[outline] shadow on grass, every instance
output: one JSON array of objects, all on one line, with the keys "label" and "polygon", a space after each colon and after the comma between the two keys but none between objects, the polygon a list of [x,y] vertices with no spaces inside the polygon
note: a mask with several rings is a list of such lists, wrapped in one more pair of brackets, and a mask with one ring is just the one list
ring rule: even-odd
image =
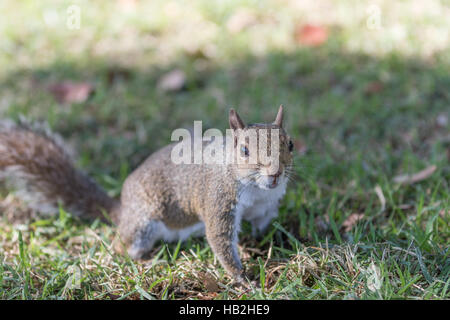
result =
[{"label": "shadow on grass", "polygon": [[[291,188],[282,206],[279,221],[287,233],[271,227],[272,244],[293,253],[294,246],[289,240],[288,233],[308,244],[318,245],[328,239],[334,243],[366,241],[372,243],[391,241],[403,247],[414,241],[421,249],[442,254],[442,245],[448,242],[444,217],[432,231],[438,241],[429,245],[423,233],[423,221],[412,221],[408,217],[417,213],[420,200],[432,203],[441,202],[427,217],[445,208],[449,190],[450,172],[448,165],[449,156],[448,115],[450,78],[447,72],[449,66],[440,55],[428,62],[394,55],[380,58],[324,47],[316,50],[300,49],[292,53],[272,52],[262,57],[248,56],[229,64],[219,65],[200,57],[184,57],[170,65],[162,67],[151,65],[144,69],[127,68],[115,65],[114,61],[93,60],[78,63],[61,60],[41,69],[23,70],[8,75],[0,82],[0,95],[8,98],[0,110],[3,117],[17,117],[23,113],[31,119],[45,119],[80,151],[80,165],[92,174],[109,190],[117,194],[124,179],[147,155],[169,142],[172,130],[181,127],[191,128],[194,120],[203,120],[203,130],[212,127],[226,130],[228,109],[233,105],[247,122],[272,121],[280,102],[286,106],[288,131],[300,145],[306,145],[307,153],[297,159],[299,182]],[[58,105],[46,89],[49,84],[68,79],[93,82],[96,91],[85,103],[68,105]],[[438,166],[436,174],[417,186],[396,187],[391,184],[392,177],[400,173],[417,171],[432,163]],[[186,73],[186,81],[182,89],[174,92],[163,92],[157,88],[161,74],[179,68]],[[258,242],[248,237],[249,225],[244,225],[244,246],[268,250],[270,242]],[[349,232],[343,230],[343,224],[352,213],[364,214],[365,218]],[[381,185],[387,198],[386,209],[380,213],[380,201],[373,191],[374,185]],[[177,245],[170,245],[169,250],[174,250]],[[326,227],[319,229],[320,221]],[[181,247],[189,249],[192,243]],[[326,216],[325,222],[317,220]],[[203,241],[193,240],[195,245]]]},{"label": "shadow on grass", "polygon": [[[1,111],[3,116],[16,117],[23,113],[31,118],[48,120],[54,129],[67,137],[84,142],[82,148],[87,148],[104,167],[108,159],[128,159],[134,168],[148,153],[169,142],[171,131],[179,127],[191,127],[194,120],[202,120],[205,129],[211,127],[225,129],[227,125],[227,109],[232,106],[238,109],[244,119],[250,122],[271,121],[280,102],[287,106],[287,126],[292,136],[307,141],[309,150],[318,150],[338,159],[352,151],[352,145],[358,150],[392,150],[394,154],[409,149],[418,154],[426,155],[439,129],[435,118],[446,112],[450,101],[448,90],[450,78],[444,70],[447,66],[437,56],[432,63],[394,55],[383,58],[345,52],[327,47],[316,50],[304,49],[289,54],[276,52],[257,58],[248,56],[227,65],[217,65],[211,61],[196,57],[184,57],[171,65],[163,67],[150,65],[144,70],[116,66],[113,61],[94,60],[79,62],[58,61],[48,67],[34,70],[22,70],[6,76],[0,83],[0,90],[9,97]],[[96,90],[92,97],[84,103],[73,105],[58,105],[46,90],[47,85],[69,79],[94,83]],[[183,89],[175,92],[162,92],[156,87],[163,72],[181,68],[188,76]],[[91,146],[89,140],[102,141],[100,148]],[[110,168],[117,170],[117,160]]]}]

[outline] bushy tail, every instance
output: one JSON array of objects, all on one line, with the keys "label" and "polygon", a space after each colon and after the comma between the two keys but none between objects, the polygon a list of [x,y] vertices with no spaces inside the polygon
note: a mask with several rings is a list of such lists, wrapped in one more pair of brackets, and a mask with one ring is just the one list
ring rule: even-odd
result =
[{"label": "bushy tail", "polygon": [[69,153],[64,146],[61,138],[52,134],[45,127],[23,123],[17,124],[7,121],[0,121],[0,181],[4,181],[17,191],[16,195],[27,203],[29,207],[43,213],[50,214],[58,212],[60,203],[68,211],[75,215],[88,218],[103,218],[102,209],[112,215],[119,203],[107,195],[105,191],[84,174],[76,169],[73,164]]}]

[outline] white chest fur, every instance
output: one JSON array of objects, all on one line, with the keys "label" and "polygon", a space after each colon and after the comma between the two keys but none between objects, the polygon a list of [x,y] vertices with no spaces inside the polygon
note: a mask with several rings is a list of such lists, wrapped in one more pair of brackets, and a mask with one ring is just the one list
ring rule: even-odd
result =
[{"label": "white chest fur", "polygon": [[253,229],[257,229],[261,231],[266,228],[272,219],[278,215],[278,208],[280,200],[286,192],[287,180],[284,176],[277,187],[273,189],[262,189],[255,185],[243,186],[240,192],[240,196],[237,203],[235,212],[236,216],[236,226],[237,232],[239,232],[241,219],[242,219],[252,222]]}]

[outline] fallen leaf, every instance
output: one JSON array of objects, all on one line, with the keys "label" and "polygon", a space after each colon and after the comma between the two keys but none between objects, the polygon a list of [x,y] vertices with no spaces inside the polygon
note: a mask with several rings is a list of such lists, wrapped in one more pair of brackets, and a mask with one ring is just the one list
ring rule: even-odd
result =
[{"label": "fallen leaf", "polygon": [[206,274],[203,274],[202,277],[203,278],[202,281],[203,285],[204,285],[208,292],[215,292],[219,291],[219,287],[215,279],[210,276]]},{"label": "fallen leaf", "polygon": [[374,81],[372,82],[371,82],[366,86],[365,91],[366,94],[375,94],[381,92],[384,88],[384,86],[382,82],[378,81]]},{"label": "fallen leaf", "polygon": [[432,175],[435,171],[438,168],[434,165],[432,165],[421,171],[417,173],[411,175],[405,174],[407,175],[401,175],[394,177],[393,181],[396,183],[405,184],[412,184],[426,179]]},{"label": "fallen leaf", "polygon": [[63,82],[50,85],[48,88],[48,90],[55,98],[58,102],[63,104],[68,103],[81,103],[87,100],[90,94],[94,91],[94,87],[92,84],[85,82],[81,82],[63,81]]},{"label": "fallen leaf", "polygon": [[186,76],[184,72],[181,70],[177,69],[172,71],[171,71],[163,75],[158,82],[158,88],[164,91],[178,91],[182,89],[185,85],[186,81]]},{"label": "fallen leaf", "polygon": [[305,154],[307,150],[306,144],[299,140],[294,140],[294,149],[301,155]]},{"label": "fallen leaf", "polygon": [[348,216],[342,224],[342,225],[344,228],[345,232],[349,232],[357,223],[359,221],[364,218],[364,214],[357,213],[353,213],[349,216]]},{"label": "fallen leaf", "polygon": [[320,46],[322,44],[327,41],[328,37],[328,32],[325,27],[314,25],[308,24],[301,26],[297,27],[295,34],[295,38],[297,43],[312,47]]},{"label": "fallen leaf", "polygon": [[130,78],[131,74],[132,73],[128,70],[121,68],[112,68],[107,71],[107,81],[108,85],[112,85],[118,81],[127,80]]}]

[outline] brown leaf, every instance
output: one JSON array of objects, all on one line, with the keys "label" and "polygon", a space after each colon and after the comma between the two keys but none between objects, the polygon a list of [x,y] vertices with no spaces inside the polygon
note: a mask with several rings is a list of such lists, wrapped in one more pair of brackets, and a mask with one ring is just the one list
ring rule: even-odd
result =
[{"label": "brown leaf", "polygon": [[342,225],[344,228],[345,232],[349,232],[357,223],[359,221],[364,218],[364,214],[356,213],[352,213],[351,215],[347,217],[347,218],[342,224]]},{"label": "brown leaf", "polygon": [[407,174],[394,177],[393,181],[397,183],[404,184],[412,184],[426,179],[432,175],[435,171],[438,168],[434,165],[432,165],[421,171],[417,173],[410,175]]},{"label": "brown leaf", "polygon": [[186,81],[186,76],[184,72],[181,70],[177,69],[172,71],[171,71],[163,75],[158,82],[158,88],[164,91],[178,91],[182,89],[185,85]]},{"label": "brown leaf", "polygon": [[127,80],[130,78],[131,74],[132,73],[128,70],[121,68],[112,68],[107,71],[107,81],[108,85],[112,85],[118,81]]},{"label": "brown leaf", "polygon": [[208,292],[217,292],[220,290],[218,285],[214,278],[206,274],[203,274],[202,277],[203,278],[202,281],[203,285],[204,285]]},{"label": "brown leaf", "polygon": [[372,82],[371,82],[366,86],[365,91],[366,94],[375,94],[381,92],[384,88],[384,86],[382,82],[378,81],[374,81]]},{"label": "brown leaf", "polygon": [[94,91],[94,87],[92,84],[85,82],[81,82],[63,81],[63,82],[50,85],[48,88],[48,90],[55,98],[59,103],[81,103],[87,100],[90,94]]},{"label": "brown leaf", "polygon": [[307,24],[308,25],[298,26],[295,32],[295,38],[297,43],[312,47],[320,46],[322,44],[327,41],[328,37],[328,32],[326,28],[322,26]]},{"label": "brown leaf", "polygon": [[305,154],[307,150],[307,148],[304,142],[300,140],[294,140],[294,149],[301,155]]}]

